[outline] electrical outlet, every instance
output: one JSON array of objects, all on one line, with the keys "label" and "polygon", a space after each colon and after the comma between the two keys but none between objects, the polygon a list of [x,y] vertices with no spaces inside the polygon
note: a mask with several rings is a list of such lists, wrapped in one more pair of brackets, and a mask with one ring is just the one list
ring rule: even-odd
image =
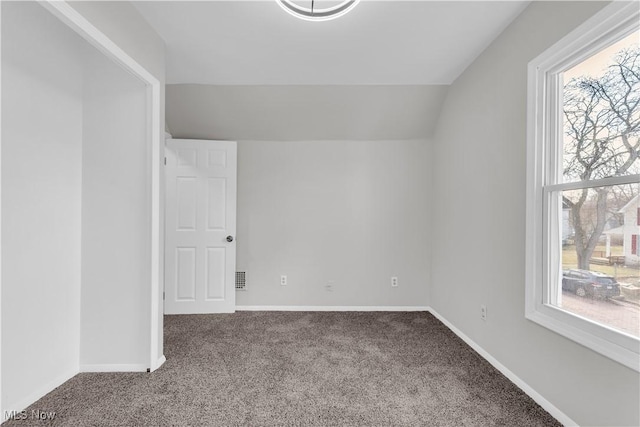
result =
[{"label": "electrical outlet", "polygon": [[481,305],[480,309],[481,313],[481,319],[484,321],[488,320],[487,319],[487,308],[485,305]]},{"label": "electrical outlet", "polygon": [[281,286],[286,286],[287,284],[287,276],[285,275],[281,275],[281,277],[280,282]]},{"label": "electrical outlet", "polygon": [[391,277],[391,286],[394,287],[398,287],[398,278],[396,277]]}]

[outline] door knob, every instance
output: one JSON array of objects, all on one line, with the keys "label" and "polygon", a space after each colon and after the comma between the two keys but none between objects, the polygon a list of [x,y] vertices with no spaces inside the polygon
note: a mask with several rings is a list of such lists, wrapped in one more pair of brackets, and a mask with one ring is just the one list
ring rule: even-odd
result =
[{"label": "door knob", "polygon": [[228,242],[232,242],[233,241],[233,237],[229,235],[229,236],[226,237],[226,241]]}]

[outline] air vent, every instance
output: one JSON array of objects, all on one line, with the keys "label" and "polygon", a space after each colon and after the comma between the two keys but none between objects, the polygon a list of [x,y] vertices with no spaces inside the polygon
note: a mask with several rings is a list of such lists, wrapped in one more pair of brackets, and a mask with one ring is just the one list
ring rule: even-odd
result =
[{"label": "air vent", "polygon": [[245,291],[247,290],[246,277],[246,272],[236,272],[235,287],[236,291]]}]

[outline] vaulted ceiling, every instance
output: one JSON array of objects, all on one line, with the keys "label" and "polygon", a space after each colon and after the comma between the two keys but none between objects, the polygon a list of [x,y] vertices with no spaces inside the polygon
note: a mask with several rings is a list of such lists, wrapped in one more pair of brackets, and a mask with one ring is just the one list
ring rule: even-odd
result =
[{"label": "vaulted ceiling", "polygon": [[[133,3],[143,16],[165,41],[167,52],[167,83],[173,86],[167,93],[167,120],[173,130],[179,128],[201,137],[242,139],[242,135],[263,135],[265,139],[290,139],[307,129],[315,129],[314,123],[326,123],[324,132],[319,128],[311,134],[320,139],[367,138],[371,132],[343,132],[347,128],[332,128],[338,111],[342,117],[360,117],[362,111],[376,111],[378,118],[375,128],[398,130],[384,133],[402,138],[431,135],[444,92],[441,85],[450,85],[527,5],[529,1],[433,1],[363,0],[349,14],[332,21],[310,22],[297,19],[284,12],[274,1],[216,0],[210,1],[142,1]],[[366,89],[343,91],[321,88],[335,85],[350,86],[386,86],[366,93]],[[289,126],[286,135],[279,131],[292,117],[300,117],[295,128]],[[218,113],[194,121],[204,113],[196,110],[195,104]],[[205,87],[198,90],[193,85],[236,86],[228,89]],[[433,86],[428,88],[413,90],[393,86]],[[226,114],[233,110],[242,112],[242,119]],[[283,86],[318,86],[313,88],[287,89]],[[269,115],[271,127],[266,125],[265,114]],[[251,128],[254,123],[264,123],[262,127]],[[272,89],[257,89],[258,86],[273,86]],[[331,93],[336,102],[331,102],[326,93]]]},{"label": "vaulted ceiling", "polygon": [[522,10],[528,2],[512,1],[378,1],[364,0],[350,13],[336,20],[324,22],[310,22],[297,19],[284,12],[274,0],[236,1],[145,1],[134,4],[167,44],[167,83],[190,83],[224,85],[297,84],[385,85],[450,84],[470,63]]}]

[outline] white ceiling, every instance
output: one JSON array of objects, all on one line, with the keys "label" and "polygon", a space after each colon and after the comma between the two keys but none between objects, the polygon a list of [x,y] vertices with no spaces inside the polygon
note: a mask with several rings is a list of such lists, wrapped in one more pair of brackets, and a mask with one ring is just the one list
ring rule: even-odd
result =
[{"label": "white ceiling", "polygon": [[382,1],[364,0],[350,13],[336,20],[323,22],[310,22],[297,19],[284,12],[274,0],[236,1],[152,1],[134,2],[135,6],[165,41],[167,46],[167,84],[190,83],[217,85],[432,85],[451,84],[480,53],[527,5],[528,1]]}]

